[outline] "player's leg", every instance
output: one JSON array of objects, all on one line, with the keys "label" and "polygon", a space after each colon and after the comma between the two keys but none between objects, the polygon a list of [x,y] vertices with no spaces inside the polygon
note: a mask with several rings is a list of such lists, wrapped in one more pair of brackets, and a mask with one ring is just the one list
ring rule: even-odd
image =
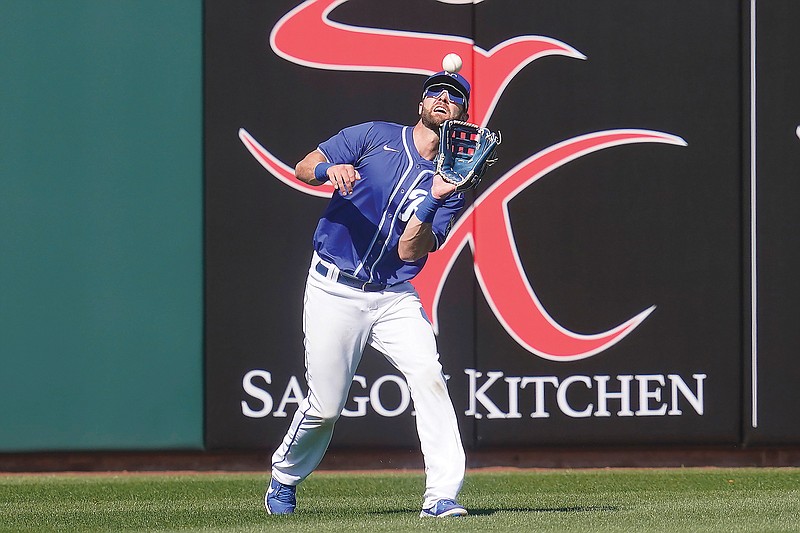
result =
[{"label": "player's leg", "polygon": [[313,271],[307,281],[304,305],[303,324],[305,339],[306,375],[308,386],[308,393],[296,411],[291,424],[280,446],[272,457],[272,473],[274,478],[284,485],[295,486],[311,473],[321,461],[332,437],[334,425],[344,407],[353,377],[366,344],[370,324],[362,310],[363,304],[358,300],[360,293],[323,277]]},{"label": "player's leg", "polygon": [[432,328],[424,314],[418,295],[412,289],[402,294],[392,296],[393,302],[374,325],[370,344],[386,355],[387,359],[404,375],[409,387],[416,414],[416,423],[426,468],[426,489],[423,509],[442,499],[455,499],[463,483],[465,472],[465,457],[454,408],[447,390]]}]

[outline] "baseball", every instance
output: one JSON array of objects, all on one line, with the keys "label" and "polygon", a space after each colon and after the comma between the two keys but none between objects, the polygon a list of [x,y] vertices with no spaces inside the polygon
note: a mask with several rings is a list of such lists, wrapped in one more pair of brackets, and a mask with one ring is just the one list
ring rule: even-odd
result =
[{"label": "baseball", "polygon": [[460,56],[454,53],[449,53],[443,58],[442,62],[442,66],[444,70],[451,73],[455,73],[459,72],[462,67],[462,60]]}]

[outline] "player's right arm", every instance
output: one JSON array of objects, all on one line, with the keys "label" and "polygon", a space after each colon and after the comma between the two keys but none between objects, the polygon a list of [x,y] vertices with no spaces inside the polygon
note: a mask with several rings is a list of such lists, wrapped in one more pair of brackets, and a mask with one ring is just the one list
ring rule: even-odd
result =
[{"label": "player's right arm", "polygon": [[346,195],[352,193],[355,182],[361,178],[358,172],[351,164],[333,164],[329,163],[324,155],[318,150],[314,150],[305,156],[295,167],[295,175],[297,179],[313,186],[317,186],[329,180],[342,195]]}]

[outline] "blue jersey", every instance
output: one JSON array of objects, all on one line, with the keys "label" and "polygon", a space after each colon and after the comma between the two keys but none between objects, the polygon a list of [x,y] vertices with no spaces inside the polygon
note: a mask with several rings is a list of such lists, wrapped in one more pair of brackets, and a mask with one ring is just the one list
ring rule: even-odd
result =
[{"label": "blue jersey", "polygon": [[[418,153],[412,138],[413,127],[384,122],[371,122],[347,128],[320,144],[318,148],[331,164],[352,164],[362,177],[355,183],[352,194],[345,196],[335,192],[319,222],[314,237],[314,248],[322,258],[334,264],[341,270],[367,282],[391,285],[411,279],[422,269],[427,256],[413,262],[402,261],[397,253],[399,240],[408,222],[419,204],[430,191],[435,167],[433,162],[425,159]],[[437,248],[444,242],[457,213],[465,204],[463,193],[453,193],[436,213],[432,226]]]}]

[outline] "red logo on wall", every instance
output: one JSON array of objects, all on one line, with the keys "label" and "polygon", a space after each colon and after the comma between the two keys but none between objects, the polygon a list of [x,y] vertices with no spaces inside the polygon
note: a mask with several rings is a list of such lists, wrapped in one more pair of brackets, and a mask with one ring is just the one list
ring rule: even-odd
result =
[{"label": "red logo on wall", "polygon": [[[650,130],[607,130],[571,138],[532,155],[502,176],[478,197],[455,224],[445,244],[429,257],[425,268],[413,281],[436,331],[439,295],[452,266],[466,244],[471,247],[476,277],[483,293],[497,319],[512,338],[529,352],[548,360],[567,361],[591,357],[617,343],[635,329],[656,307],[651,305],[615,328],[595,334],[582,334],[571,331],[559,324],[547,313],[529,282],[519,258],[507,207],[509,201],[537,180],[569,162],[599,150],[632,143],[660,143],[685,146],[685,141],[677,136]],[[330,20],[328,13],[348,0],[308,0],[284,16],[273,28],[270,38],[271,49],[278,55],[291,62],[317,69],[406,73],[429,75],[440,70],[441,57],[453,51],[464,59],[462,73],[473,82],[470,111],[471,120],[481,125],[487,125],[498,101],[508,84],[521,69],[540,58],[554,55],[585,60],[584,55],[568,45],[547,37],[527,35],[509,39],[487,51],[462,37],[349,26]],[[289,186],[310,195],[330,197],[334,190],[329,184],[313,188],[294,179],[293,169],[279,160],[241,128],[238,135],[249,151],[267,170]]]}]

